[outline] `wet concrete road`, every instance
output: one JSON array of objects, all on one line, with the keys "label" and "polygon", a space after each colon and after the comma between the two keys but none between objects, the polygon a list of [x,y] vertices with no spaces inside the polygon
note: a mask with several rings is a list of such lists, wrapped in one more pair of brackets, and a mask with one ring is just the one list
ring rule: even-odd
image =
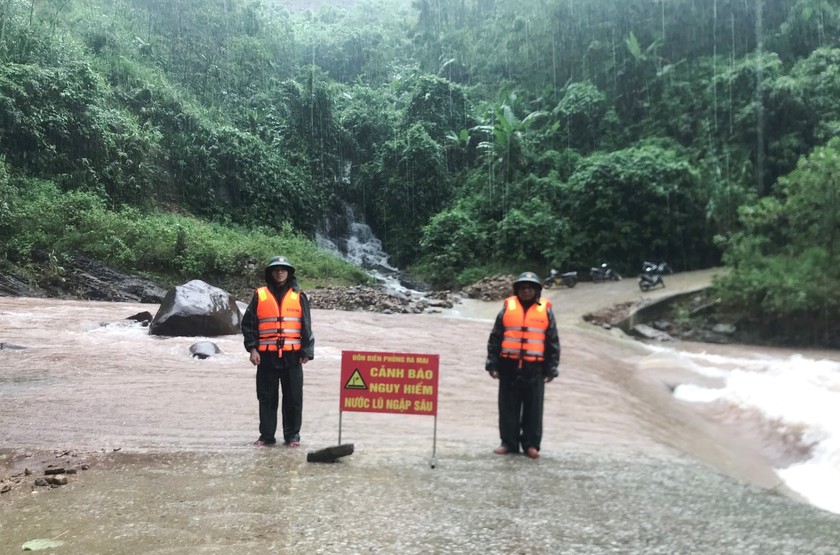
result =
[{"label": "wet concrete road", "polygon": [[306,464],[301,453],[282,448],[221,453],[180,453],[110,456],[109,462],[96,465],[76,484],[3,503],[2,543],[5,554],[19,551],[22,543],[35,537],[58,537],[67,543],[54,553],[97,554],[382,553],[472,553],[609,554],[816,554],[835,555],[840,541],[840,517],[722,475],[695,461],[637,455],[631,458],[581,451],[559,452],[534,462],[522,456],[492,457],[484,453],[465,454],[450,445],[434,470],[419,454],[379,449],[375,455],[354,456],[334,464]]}]

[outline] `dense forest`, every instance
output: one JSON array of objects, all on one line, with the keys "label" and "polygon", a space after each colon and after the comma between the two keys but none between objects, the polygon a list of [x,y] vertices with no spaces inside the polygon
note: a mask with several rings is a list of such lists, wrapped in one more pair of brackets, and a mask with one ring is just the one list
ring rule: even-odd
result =
[{"label": "dense forest", "polygon": [[816,343],[824,342],[840,320],[840,137],[840,5],[832,0],[373,0],[333,2],[259,0],[0,0],[0,261],[22,267],[45,260],[60,273],[61,257],[78,251],[123,269],[156,275],[217,280],[248,271],[246,261],[264,259],[280,250],[298,259],[314,284],[347,283],[365,278],[313,243],[315,234],[340,234],[348,208],[375,231],[395,264],[439,286],[460,286],[492,272],[555,268],[585,270],[605,259],[622,272],[635,273],[643,260],[664,259],[680,271],[725,263],[731,270],[716,288],[728,306],[808,332]]}]

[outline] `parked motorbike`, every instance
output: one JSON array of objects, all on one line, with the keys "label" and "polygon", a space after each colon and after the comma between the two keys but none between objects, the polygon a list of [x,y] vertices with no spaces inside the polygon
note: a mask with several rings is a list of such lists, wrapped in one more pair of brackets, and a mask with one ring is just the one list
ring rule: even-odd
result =
[{"label": "parked motorbike", "polygon": [[665,283],[662,276],[666,273],[672,273],[672,270],[666,262],[655,263],[647,261],[643,261],[642,270],[639,276],[639,288],[644,292],[661,285],[664,289]]},{"label": "parked motorbike", "polygon": [[561,273],[558,269],[551,269],[549,276],[543,280],[543,287],[546,289],[552,288],[558,281],[567,287],[572,288],[577,284],[577,271],[573,271]]},{"label": "parked motorbike", "polygon": [[591,267],[590,272],[591,277],[594,282],[599,282],[609,280],[613,280],[617,281],[622,279],[621,275],[614,271],[607,263],[603,263],[598,267]]}]

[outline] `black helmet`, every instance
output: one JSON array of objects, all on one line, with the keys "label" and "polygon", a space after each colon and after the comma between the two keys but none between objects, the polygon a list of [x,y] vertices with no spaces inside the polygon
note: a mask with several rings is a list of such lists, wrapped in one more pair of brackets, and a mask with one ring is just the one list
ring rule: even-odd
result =
[{"label": "black helmet", "polygon": [[273,267],[284,267],[288,269],[289,273],[289,278],[294,277],[295,269],[289,260],[289,259],[283,256],[273,256],[268,262],[265,269],[265,275],[266,281],[270,283],[270,275]]},{"label": "black helmet", "polygon": [[519,285],[525,283],[529,283],[534,284],[537,290],[542,290],[542,283],[537,275],[533,272],[522,272],[513,284],[514,291],[516,291]]},{"label": "black helmet", "polygon": [[295,268],[294,267],[289,260],[289,259],[283,256],[273,256],[266,265],[266,269],[278,266],[284,267],[288,268],[290,272],[294,272]]}]

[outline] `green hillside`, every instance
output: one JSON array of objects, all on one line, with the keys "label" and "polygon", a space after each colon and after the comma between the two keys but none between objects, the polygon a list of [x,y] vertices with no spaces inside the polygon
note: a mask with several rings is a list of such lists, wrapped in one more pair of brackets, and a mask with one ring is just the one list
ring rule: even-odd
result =
[{"label": "green hillside", "polygon": [[223,276],[244,271],[242,261],[289,249],[316,283],[353,283],[365,276],[314,245],[315,232],[339,226],[345,204],[373,228],[396,265],[440,286],[459,286],[493,271],[558,268],[584,270],[605,259],[623,273],[636,273],[642,260],[667,259],[678,271],[725,263],[735,270],[719,289],[726,302],[773,317],[832,325],[840,314],[836,203],[840,118],[840,6],[826,0],[547,0],[519,2],[497,0],[312,2],[213,0],[58,0],[39,2],[0,0],[0,229],[3,262],[23,267],[44,256],[81,252],[123,269],[173,278]]}]

